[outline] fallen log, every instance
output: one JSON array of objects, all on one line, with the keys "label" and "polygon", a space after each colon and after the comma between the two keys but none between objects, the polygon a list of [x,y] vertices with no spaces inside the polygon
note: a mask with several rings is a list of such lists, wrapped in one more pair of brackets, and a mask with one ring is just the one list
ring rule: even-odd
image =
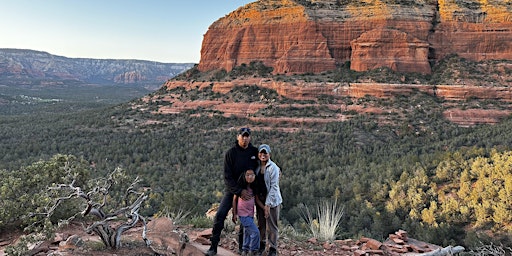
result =
[{"label": "fallen log", "polygon": [[461,246],[457,246],[453,247],[451,246],[447,246],[449,247],[441,248],[437,249],[432,251],[420,254],[415,254],[418,256],[442,256],[455,255],[465,250],[465,248]]}]

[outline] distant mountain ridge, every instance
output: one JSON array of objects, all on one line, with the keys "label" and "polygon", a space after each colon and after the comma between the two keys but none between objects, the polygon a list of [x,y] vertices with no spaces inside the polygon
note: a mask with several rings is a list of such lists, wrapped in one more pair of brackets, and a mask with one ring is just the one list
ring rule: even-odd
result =
[{"label": "distant mountain ridge", "polygon": [[194,66],[194,63],[163,63],[145,60],[115,59],[71,58],[51,54],[46,52],[22,49],[14,49],[0,48],[0,85],[24,85],[29,86],[52,85],[91,84],[111,85],[115,84],[122,85],[128,85],[128,84],[154,87],[158,87],[169,79]]}]

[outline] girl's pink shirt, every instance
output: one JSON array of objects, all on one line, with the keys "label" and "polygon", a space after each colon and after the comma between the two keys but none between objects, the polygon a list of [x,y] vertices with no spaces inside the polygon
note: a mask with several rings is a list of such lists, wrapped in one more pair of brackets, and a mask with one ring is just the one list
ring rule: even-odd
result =
[{"label": "girl's pink shirt", "polygon": [[245,217],[253,217],[254,215],[254,211],[255,201],[253,192],[251,188],[247,188],[248,191],[251,196],[251,199],[246,201],[245,201],[240,198],[238,200],[238,206],[237,208],[238,212],[238,216]]}]

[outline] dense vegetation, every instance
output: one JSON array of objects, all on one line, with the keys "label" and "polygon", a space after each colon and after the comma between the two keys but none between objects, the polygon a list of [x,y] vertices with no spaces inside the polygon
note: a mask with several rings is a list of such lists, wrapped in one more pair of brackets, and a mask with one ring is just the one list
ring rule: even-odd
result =
[{"label": "dense vegetation", "polygon": [[78,85],[56,86],[5,86],[0,84],[0,115],[5,115],[46,114],[68,112],[76,112],[88,109],[95,109],[119,104],[134,99],[139,98],[147,94],[153,92],[136,85],[132,86],[121,85]]},{"label": "dense vegetation", "polygon": [[[210,116],[188,115],[191,113],[157,115],[132,106],[147,104],[139,100],[112,106],[76,111],[59,111],[49,114],[0,115],[0,170],[2,209],[0,219],[14,220],[16,215],[5,211],[19,193],[11,193],[8,189],[34,185],[44,181],[33,178],[46,172],[39,160],[48,160],[58,154],[72,155],[87,162],[90,177],[99,177],[121,166],[129,175],[142,177],[142,185],[152,188],[152,196],[144,212],[150,215],[166,209],[191,211],[192,216],[202,216],[211,205],[218,202],[223,190],[222,171],[223,154],[235,141],[235,130],[244,124],[256,128],[253,137],[253,144],[269,143],[273,148],[272,157],[283,169],[281,184],[284,201],[282,221],[300,230],[305,228],[300,208],[302,204],[313,205],[324,199],[335,198],[344,206],[345,212],[337,233],[338,238],[365,236],[381,239],[401,228],[407,230],[411,236],[441,245],[456,244],[469,245],[488,238],[511,244],[506,235],[511,232],[512,214],[510,207],[512,165],[510,128],[512,124],[511,117],[498,124],[463,128],[444,120],[437,100],[428,95],[418,93],[412,96],[386,100],[363,98],[362,103],[400,106],[414,110],[401,112],[400,123],[391,122],[383,123],[375,115],[358,115],[346,122],[322,124],[272,124],[272,129],[256,129],[269,124],[254,123],[246,119],[228,118],[214,113]],[[235,90],[223,96],[205,91],[175,91],[183,97],[239,97],[240,91]],[[293,102],[289,99],[283,99],[269,92],[277,100]],[[297,132],[287,132],[285,128],[298,128]],[[474,99],[457,104],[474,104]],[[24,209],[35,209],[39,206],[27,205]],[[245,94],[257,91],[246,88]],[[0,223],[0,229],[6,227],[7,223]],[[245,72],[241,67],[237,72]]]}]

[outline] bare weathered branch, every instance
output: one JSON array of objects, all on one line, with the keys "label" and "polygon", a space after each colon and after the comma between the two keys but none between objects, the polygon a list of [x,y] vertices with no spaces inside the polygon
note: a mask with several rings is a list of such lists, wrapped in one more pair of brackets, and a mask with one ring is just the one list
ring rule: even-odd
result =
[{"label": "bare weathered branch", "polygon": [[420,254],[417,255],[420,256],[438,256],[455,255],[465,250],[465,248],[461,246],[457,246],[453,247],[452,246],[448,246],[448,247],[438,249],[433,251]]},{"label": "bare weathered branch", "polygon": [[[108,248],[118,249],[121,245],[120,243],[123,232],[132,228],[140,221],[143,223],[144,227],[142,235],[145,242],[149,246],[150,242],[146,237],[147,228],[145,218],[139,215],[139,211],[143,202],[149,197],[143,192],[137,191],[136,187],[141,180],[137,177],[126,190],[121,202],[123,202],[125,206],[107,214],[103,209],[107,204],[113,184],[117,184],[116,175],[121,170],[117,168],[103,181],[86,193],[79,186],[75,186],[75,178],[68,184],[59,184],[48,188],[49,191],[59,192],[65,195],[54,198],[52,205],[46,208],[46,213],[39,213],[46,217],[50,217],[63,201],[77,198],[85,200],[86,206],[80,213],[84,216],[92,216],[99,219],[86,228],[87,233],[96,233]],[[112,222],[117,222],[121,216],[129,220],[115,228],[112,226]],[[130,195],[137,195],[136,199],[130,203],[131,198]]]}]

